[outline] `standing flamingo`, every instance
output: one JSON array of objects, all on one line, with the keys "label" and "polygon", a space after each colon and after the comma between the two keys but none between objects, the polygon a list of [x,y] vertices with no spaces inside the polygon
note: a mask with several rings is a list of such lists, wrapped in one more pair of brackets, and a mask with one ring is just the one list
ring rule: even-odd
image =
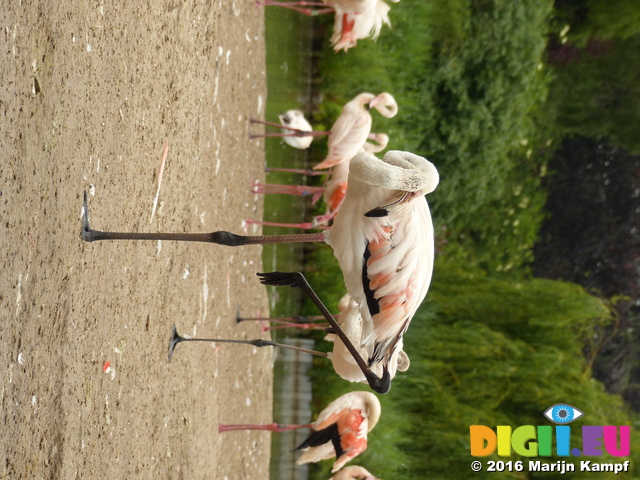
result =
[{"label": "standing flamingo", "polygon": [[314,167],[314,170],[330,168],[342,162],[348,162],[362,150],[371,132],[372,118],[369,112],[374,107],[383,117],[392,118],[398,113],[398,105],[393,96],[386,92],[375,95],[368,93],[362,93],[358,95],[344,106],[339,117],[331,128],[328,141],[328,154],[324,161]]},{"label": "standing flamingo", "polygon": [[[359,306],[348,293],[339,302],[339,311],[338,322],[342,330],[356,347],[360,355],[364,357],[368,357],[368,350],[361,346],[363,327],[363,321]],[[327,355],[336,373],[347,381],[367,383],[367,379],[351,354],[348,348],[341,338],[330,332],[325,339],[334,343],[333,350]],[[402,339],[398,345],[388,364],[388,369],[390,380],[392,381],[398,371],[407,371],[410,364],[409,358],[403,349]],[[371,366],[373,372],[381,378],[383,374],[383,363],[376,363]]]},{"label": "standing flamingo", "polygon": [[[381,0],[326,0],[335,7],[335,22],[331,42],[335,52],[342,50],[347,52],[349,48],[355,47],[358,39],[370,38],[376,41],[384,24],[391,27],[388,14],[390,10],[390,6]],[[400,0],[390,0],[396,4]]]},{"label": "standing flamingo", "polygon": [[[317,216],[310,222],[294,223],[284,223],[252,220],[247,218],[246,223],[281,227],[306,229],[315,228],[328,224],[338,212],[346,195],[349,166],[349,162],[341,162],[330,170],[330,176],[325,186],[283,185],[253,183],[252,188],[252,193],[277,193],[304,196],[313,195],[312,203],[322,196],[327,208],[325,214]],[[389,139],[388,135],[381,133],[370,133],[369,138],[377,143],[366,141],[363,147],[363,151],[373,153],[380,152],[387,147]],[[306,170],[298,172],[306,174]],[[310,173],[319,173],[314,170]]]},{"label": "standing flamingo", "polygon": [[315,421],[307,425],[251,424],[221,424],[218,428],[219,432],[242,430],[265,430],[279,432],[311,427],[314,431],[296,448],[305,450],[295,463],[301,464],[336,458],[331,473],[337,472],[348,462],[367,449],[367,435],[375,426],[380,418],[381,410],[380,402],[373,393],[361,391],[355,391],[340,396],[322,410]]},{"label": "standing flamingo", "polygon": [[[223,231],[202,234],[170,233],[105,232],[92,229],[89,224],[86,193],[82,232],[82,238],[86,241],[131,239],[193,241],[235,246],[275,243],[324,242],[331,246],[341,268],[349,294],[358,303],[363,323],[359,348],[367,350],[366,362],[301,273],[279,272],[259,274],[264,285],[299,287],[314,303],[329,322],[335,333],[345,345],[362,371],[371,388],[380,393],[386,393],[390,387],[390,364],[401,348],[403,337],[416,310],[426,295],[432,275],[434,255],[433,227],[428,206],[424,196],[435,189],[439,180],[437,169],[426,159],[408,152],[390,151],[381,160],[372,154],[361,153],[352,160],[347,196],[331,230],[315,234],[259,236],[242,236]],[[381,362],[382,375],[378,375],[370,368]],[[174,336],[172,348],[179,342]]]},{"label": "standing flamingo", "polygon": [[315,201],[323,192],[329,210],[315,221],[293,224],[254,221],[250,219],[246,223],[258,223],[263,225],[289,227],[307,229],[316,227],[324,224],[334,217],[340,207],[346,193],[347,180],[350,160],[364,149],[374,152],[385,148],[389,138],[384,134],[376,134],[373,140],[378,142],[378,146],[366,142],[371,135],[372,119],[369,109],[374,108],[382,115],[388,118],[394,117],[398,111],[398,106],[393,96],[386,92],[375,95],[368,93],[361,93],[344,105],[340,115],[329,132],[328,147],[328,155],[322,162],[314,166],[314,170],[327,169],[333,167],[335,171],[326,189],[322,187],[304,186],[280,186],[269,184],[254,184],[251,189],[255,193],[283,193],[302,196],[313,195]]},{"label": "standing flamingo", "polygon": [[[324,339],[334,343],[333,349],[329,354],[313,351],[306,352],[316,355],[326,356],[331,362],[336,373],[344,379],[351,382],[359,382],[366,383],[367,380],[345,343],[333,333],[329,333]],[[359,347],[363,329],[363,322],[358,305],[347,292],[341,299],[338,306],[339,312],[335,317],[340,327],[356,348],[361,356],[366,356],[366,350]],[[325,317],[290,317],[282,319],[278,318],[243,318],[236,315],[236,322],[250,320],[262,320],[276,323],[278,326],[265,329],[263,331],[285,328],[296,328],[306,330],[325,330],[332,331],[328,324],[310,323]],[[389,374],[391,381],[398,371],[407,371],[410,365],[409,357],[403,350],[401,341],[389,364]],[[382,364],[378,363],[371,368],[377,376],[382,376]]]},{"label": "standing flamingo", "polygon": [[[376,41],[384,24],[391,26],[388,14],[390,7],[382,0],[348,0],[298,1],[286,2],[275,0],[260,0],[257,5],[270,6],[279,6],[291,9],[310,16],[314,15],[335,13],[334,28],[331,42],[335,52],[342,50],[346,51],[350,48],[355,47],[359,39],[369,38]],[[400,0],[390,0],[396,4]],[[316,9],[308,7],[317,7]]]},{"label": "standing flamingo", "polygon": [[367,470],[360,466],[347,466],[342,469],[328,480],[380,480]]}]

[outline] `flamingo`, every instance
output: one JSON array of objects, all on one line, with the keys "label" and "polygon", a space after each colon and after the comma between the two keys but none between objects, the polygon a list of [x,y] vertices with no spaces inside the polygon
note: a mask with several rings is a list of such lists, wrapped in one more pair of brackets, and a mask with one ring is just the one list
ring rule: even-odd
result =
[{"label": "flamingo", "polygon": [[[355,346],[359,353],[363,357],[367,356],[368,351],[360,346],[363,329],[363,321],[359,306],[348,293],[342,297],[339,306],[338,322],[342,330]],[[334,343],[333,350],[327,355],[334,369],[339,376],[348,381],[366,383],[366,378],[343,341],[332,332],[325,337],[326,340]],[[403,350],[403,344],[401,340],[389,363],[388,368],[390,380],[394,379],[397,371],[407,371],[410,364],[409,357]],[[384,373],[382,363],[376,363],[371,368],[376,375],[382,377]]]},{"label": "flamingo", "polygon": [[301,149],[308,149],[313,141],[314,136],[328,135],[328,132],[314,132],[312,126],[304,116],[302,111],[294,109],[279,115],[280,124],[254,119],[249,119],[252,124],[256,123],[283,128],[283,133],[251,134],[249,139],[269,137],[282,137],[285,142],[294,148]]},{"label": "flamingo", "polygon": [[[393,118],[398,112],[398,105],[394,97],[389,92],[383,92],[377,95],[365,92],[358,95],[344,105],[339,116],[328,134],[328,154],[322,162],[315,166],[313,170],[320,170],[332,167],[340,163],[349,161],[364,148],[371,132],[372,118],[369,111],[374,108],[382,115],[387,118]],[[305,134],[311,134],[315,136],[327,134],[327,132],[307,132],[300,129],[289,134],[266,134],[270,136],[291,136],[298,137]],[[368,148],[374,153],[377,147],[382,151],[386,146],[381,148],[371,144]],[[276,124],[259,121],[251,119],[253,123],[266,123],[270,125],[281,126]],[[385,137],[375,136],[374,141],[383,142]]]},{"label": "flamingo", "polygon": [[367,470],[360,466],[346,466],[328,480],[380,480]]},{"label": "flamingo", "polygon": [[[358,39],[370,38],[376,41],[384,24],[391,27],[389,16],[390,6],[381,0],[326,0],[335,7],[335,22],[331,42],[335,52],[342,50],[347,52],[349,48],[355,47]],[[400,0],[390,0],[396,4]]]},{"label": "flamingo", "polygon": [[382,115],[387,118],[393,118],[398,112],[398,105],[393,96],[385,91],[377,95],[369,93],[361,93],[345,104],[338,118],[331,128],[328,141],[328,154],[324,161],[314,167],[314,171],[335,166],[339,163],[349,161],[362,150],[371,131],[372,119],[369,110],[374,108]]},{"label": "flamingo", "polygon": [[[253,183],[252,188],[252,193],[277,193],[304,196],[313,195],[312,203],[322,195],[324,201],[327,206],[325,214],[317,216],[310,222],[294,223],[284,223],[261,221],[246,219],[247,224],[255,224],[293,228],[309,229],[328,224],[334,218],[343,202],[347,191],[348,181],[349,162],[341,162],[331,169],[330,176],[324,187],[299,185],[280,185]],[[388,135],[381,133],[372,133],[367,137],[377,143],[372,143],[367,140],[363,146],[363,151],[373,153],[380,152],[387,147],[389,139]],[[303,173],[307,171],[297,171]]]},{"label": "flamingo", "polygon": [[221,424],[218,428],[219,432],[242,430],[266,430],[276,432],[281,432],[310,427],[314,430],[296,449],[304,451],[295,464],[301,464],[336,458],[332,468],[332,473],[337,472],[348,462],[367,449],[367,435],[375,426],[380,418],[381,410],[380,402],[373,393],[361,391],[355,391],[343,395],[334,400],[320,413],[315,421],[308,425],[250,424]]},{"label": "flamingo", "polygon": [[[334,28],[331,41],[335,53],[343,49],[346,53],[349,48],[355,47],[359,39],[369,38],[376,41],[384,24],[391,26],[388,14],[390,9],[389,5],[382,0],[343,0],[303,1],[284,2],[275,0],[262,0],[257,3],[263,6],[279,6],[291,9],[310,16],[314,15],[331,13],[335,13]],[[400,0],[390,0],[397,4]],[[316,9],[307,7],[317,7]]]},{"label": "flamingo", "polygon": [[[309,229],[325,223],[334,217],[340,207],[346,193],[349,161],[362,150],[373,152],[381,151],[385,148],[389,138],[384,134],[375,134],[373,140],[379,142],[377,146],[367,142],[371,135],[372,118],[369,109],[374,108],[382,115],[388,118],[394,117],[398,111],[398,106],[393,96],[386,92],[375,95],[366,92],[358,95],[344,105],[340,115],[329,132],[328,147],[328,155],[322,162],[315,166],[313,170],[320,170],[334,167],[334,172],[327,188],[308,186],[280,186],[269,184],[254,184],[251,189],[255,193],[281,193],[304,196],[313,194],[315,202],[323,193],[329,210],[315,221],[292,224],[247,220],[247,223],[256,223],[266,225]],[[339,164],[344,164],[338,169]]]},{"label": "flamingo", "polygon": [[[334,344],[333,349],[330,353],[320,355],[329,358],[336,373],[347,381],[366,383],[366,378],[343,341],[333,333],[329,333],[324,339]],[[362,318],[358,305],[347,292],[341,299],[338,306],[339,312],[335,317],[342,330],[356,347],[361,356],[366,356],[366,351],[358,347],[362,334]],[[236,322],[252,320],[275,322],[279,326],[267,328],[262,331],[287,328],[296,328],[306,330],[325,330],[332,331],[328,324],[313,323],[311,322],[325,318],[323,316],[315,317],[259,318],[243,318],[236,315]],[[406,372],[411,364],[408,355],[404,352],[400,343],[396,353],[389,365],[389,374],[391,381],[398,371]],[[372,369],[378,376],[382,376],[381,363],[374,365]],[[318,354],[322,352],[306,350],[307,353]]]},{"label": "flamingo", "polygon": [[[426,159],[408,152],[388,151],[382,159],[365,152],[358,154],[351,162],[347,195],[331,229],[320,233],[261,236],[243,236],[224,231],[208,233],[159,233],[109,232],[92,229],[89,224],[86,192],[81,236],[86,241],[135,239],[140,240],[171,240],[205,242],[231,246],[281,243],[324,242],[331,246],[341,268],[348,292],[358,305],[362,319],[361,339],[357,348],[344,332],[301,273],[275,272],[258,274],[264,285],[297,287],[313,301],[353,357],[372,389],[379,393],[387,393],[391,385],[390,368],[402,347],[403,337],[416,310],[426,295],[432,275],[434,255],[433,225],[425,196],[435,190],[440,179],[434,165]],[[170,353],[183,338],[176,335],[174,326],[174,334],[170,346]],[[374,373],[372,367],[381,362],[381,375]],[[258,340],[253,346],[273,345],[264,340]],[[366,351],[366,363],[359,351]],[[250,341],[233,341],[238,344]]]}]

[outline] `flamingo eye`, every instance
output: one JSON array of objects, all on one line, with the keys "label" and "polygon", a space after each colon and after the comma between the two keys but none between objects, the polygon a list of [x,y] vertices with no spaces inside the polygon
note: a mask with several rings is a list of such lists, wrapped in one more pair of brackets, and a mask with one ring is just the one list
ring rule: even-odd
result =
[{"label": "flamingo eye", "polygon": [[545,417],[554,423],[559,424],[566,424],[572,422],[583,415],[584,415],[584,412],[570,405],[566,404],[557,404],[548,408],[544,413]]}]

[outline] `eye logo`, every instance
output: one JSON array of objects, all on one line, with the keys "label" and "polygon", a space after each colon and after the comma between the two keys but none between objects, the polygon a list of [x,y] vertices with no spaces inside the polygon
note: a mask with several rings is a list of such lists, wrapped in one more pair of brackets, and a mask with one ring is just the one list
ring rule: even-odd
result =
[{"label": "eye logo", "polygon": [[570,405],[566,404],[555,404],[547,409],[544,413],[545,417],[554,423],[559,424],[567,424],[572,422],[583,415],[585,414],[580,410]]}]

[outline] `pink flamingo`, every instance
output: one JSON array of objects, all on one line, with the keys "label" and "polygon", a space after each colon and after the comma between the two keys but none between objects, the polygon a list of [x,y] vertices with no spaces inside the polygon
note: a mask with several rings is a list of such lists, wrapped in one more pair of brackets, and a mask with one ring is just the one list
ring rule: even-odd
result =
[{"label": "pink flamingo", "polygon": [[[261,221],[246,219],[247,224],[257,224],[269,226],[304,229],[321,228],[328,224],[338,212],[344,200],[346,194],[348,183],[349,162],[341,162],[330,170],[330,176],[325,186],[285,185],[254,183],[252,187],[252,193],[272,194],[277,193],[304,196],[313,195],[311,203],[314,203],[322,196],[327,207],[325,214],[317,216],[310,222],[288,223]],[[370,133],[369,137],[374,143],[366,141],[363,147],[364,152],[376,153],[385,149],[390,138],[384,133]],[[306,172],[319,173],[315,171],[311,171],[288,169],[297,173],[308,174]]]},{"label": "pink flamingo", "polygon": [[[344,200],[348,184],[348,162],[341,162],[331,169],[329,178],[324,186],[289,185],[254,183],[252,187],[252,193],[271,194],[286,194],[302,196],[312,195],[312,204],[322,197],[327,207],[325,214],[314,217],[311,222],[290,223],[259,221],[247,218],[245,223],[269,226],[304,229],[325,228],[337,213]],[[374,153],[385,149],[390,139],[385,133],[371,133],[368,138],[377,143],[365,142],[363,151]],[[286,171],[305,174],[319,174],[315,171],[288,169],[273,169],[273,171]]]},{"label": "pink flamingo", "polygon": [[[391,381],[390,369],[394,359],[402,348],[402,340],[417,309],[427,293],[433,271],[434,249],[433,226],[425,196],[436,188],[439,180],[437,169],[428,160],[408,152],[390,151],[381,160],[372,154],[360,153],[351,162],[347,195],[331,229],[321,233],[265,236],[242,236],[223,231],[207,233],[159,233],[109,232],[92,229],[89,224],[86,193],[81,237],[88,242],[103,240],[166,240],[203,242],[234,246],[274,243],[323,242],[331,246],[341,268],[348,292],[358,305],[362,319],[361,338],[357,348],[301,274],[289,272],[258,273],[264,285],[299,287],[314,303],[330,324],[333,331],[349,351],[371,388],[380,393],[386,393],[390,389]],[[174,327],[170,347],[171,356],[177,344],[183,341],[222,341],[217,339],[188,339],[178,336]],[[255,341],[235,340],[222,340],[231,343],[248,343],[261,347],[275,343],[260,339]],[[375,372],[379,364],[381,375]]]},{"label": "pink flamingo", "polygon": [[375,95],[368,93],[362,93],[358,95],[344,106],[339,117],[331,128],[328,141],[328,154],[324,161],[314,167],[315,170],[330,168],[342,162],[348,162],[362,150],[371,132],[372,118],[369,112],[374,107],[383,117],[392,118],[398,113],[398,106],[393,96],[386,92]]},{"label": "pink flamingo", "polygon": [[[278,326],[265,329],[263,331],[286,328],[294,328],[308,330],[326,330],[330,332],[324,339],[333,343],[333,350],[326,355],[332,363],[335,372],[344,379],[351,382],[358,382],[367,383],[366,379],[344,342],[334,334],[328,324],[314,323],[308,321],[312,319],[316,320],[325,319],[321,317],[291,317],[283,319],[277,318],[255,318],[247,319],[243,318],[239,321],[252,320],[262,320],[276,323]],[[367,350],[359,347],[360,341],[362,337],[363,323],[358,305],[347,292],[341,299],[338,306],[339,312],[335,317],[343,331],[355,346],[361,356],[366,356]],[[389,375],[392,380],[398,371],[407,371],[410,365],[409,357],[402,348],[401,342],[389,365]],[[382,375],[381,364],[377,363],[372,369],[378,376]],[[238,322],[238,315],[235,320]]]},{"label": "pink flamingo", "polygon": [[[367,357],[368,349],[362,347],[361,343],[363,330],[363,321],[359,306],[348,293],[342,297],[339,306],[339,313],[338,321],[341,328],[354,345],[362,357]],[[324,339],[333,342],[334,346],[328,356],[336,373],[344,379],[351,382],[367,383],[367,379],[352,356],[347,346],[341,338],[330,332]],[[409,357],[403,350],[403,343],[401,339],[387,366],[390,380],[394,379],[397,371],[407,371],[410,365]],[[377,363],[372,366],[372,371],[380,377],[384,374],[382,363]]]},{"label": "pink flamingo", "polygon": [[[382,0],[347,0],[301,1],[286,2],[274,0],[261,0],[256,4],[264,6],[279,6],[291,9],[310,16],[331,13],[335,13],[334,28],[331,42],[335,52],[342,50],[346,51],[350,48],[355,47],[358,39],[370,38],[375,41],[378,37],[384,24],[391,26],[388,14],[390,7]],[[396,3],[400,0],[390,0]]]},{"label": "pink flamingo", "polygon": [[304,451],[295,463],[301,464],[336,458],[331,473],[337,472],[348,462],[367,449],[367,435],[375,426],[380,418],[381,410],[380,402],[375,395],[369,392],[355,391],[343,395],[334,400],[320,413],[315,421],[307,425],[251,424],[221,424],[218,428],[219,432],[242,430],[265,430],[275,432],[281,432],[304,428],[311,428],[315,430],[296,448]]},{"label": "pink flamingo", "polygon": [[[386,92],[375,95],[368,93],[361,93],[344,105],[340,115],[329,132],[328,147],[328,155],[322,162],[312,168],[316,170],[328,169],[333,167],[334,171],[324,190],[317,187],[284,186],[279,189],[274,185],[266,185],[267,189],[261,193],[285,193],[295,195],[313,195],[313,201],[316,202],[322,192],[327,206],[327,212],[310,222],[306,222],[294,224],[258,221],[247,219],[247,223],[253,223],[271,226],[296,228],[305,229],[316,228],[327,223],[337,214],[346,194],[347,182],[350,160],[360,152],[367,149],[372,152],[382,151],[386,146],[389,137],[384,134],[376,134],[378,145],[367,143],[371,133],[372,119],[369,109],[374,108],[382,115],[388,118],[394,117],[398,111],[398,106],[393,96]],[[260,184],[254,184],[253,193],[260,193]]]}]

